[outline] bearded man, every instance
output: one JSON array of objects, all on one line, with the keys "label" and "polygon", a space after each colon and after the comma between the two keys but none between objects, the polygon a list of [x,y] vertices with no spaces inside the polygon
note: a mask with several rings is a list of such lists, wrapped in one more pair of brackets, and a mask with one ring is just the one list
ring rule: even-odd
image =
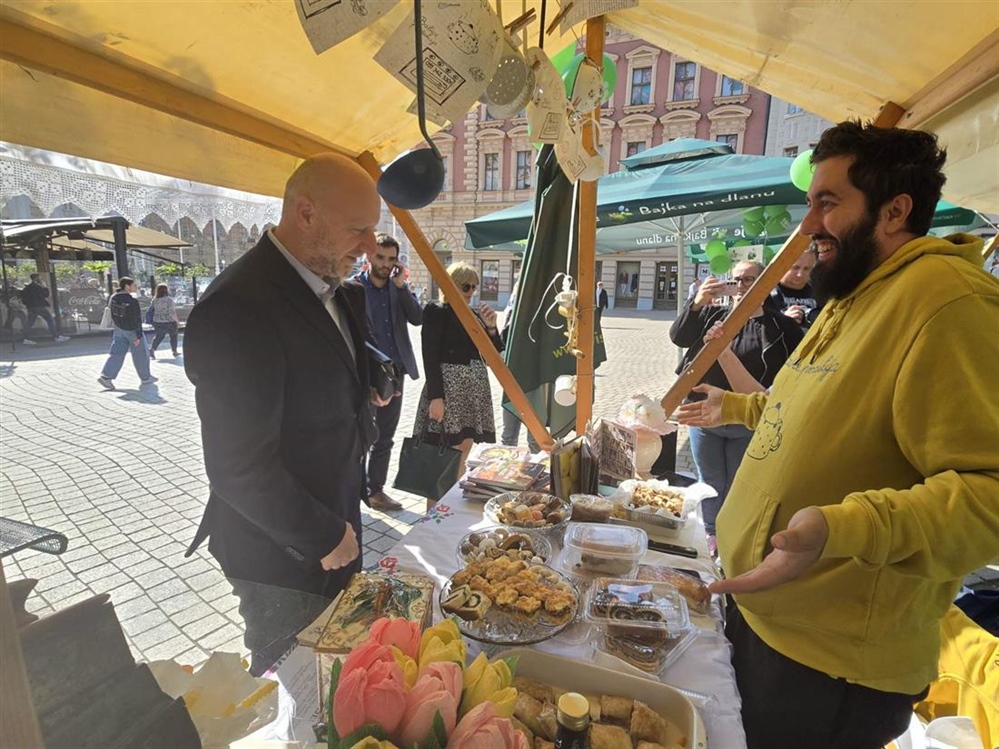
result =
[{"label": "bearded man", "polygon": [[966,574],[996,560],[999,529],[999,415],[999,282],[982,270],[982,241],[967,235],[926,237],[945,179],[942,169],[946,156],[930,133],[845,122],[825,131],[812,156],[815,169],[801,231],[812,237],[819,259],[810,279],[818,296],[830,300],[766,394],[738,395],[702,385],[708,399],[680,407],[680,420],[699,427],[738,422],[755,428],[766,412],[768,429],[757,431],[717,521],[717,542],[729,578],[712,586],[713,591],[733,595],[726,627],[743,704],[742,715],[750,749],[798,746],[856,749],[880,748],[907,729],[913,705],[937,674],[940,622]]}]

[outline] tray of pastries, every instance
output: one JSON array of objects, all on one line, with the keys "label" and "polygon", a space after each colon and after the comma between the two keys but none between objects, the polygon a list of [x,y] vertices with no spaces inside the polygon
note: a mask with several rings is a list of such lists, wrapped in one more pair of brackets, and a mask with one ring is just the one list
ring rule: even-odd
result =
[{"label": "tray of pastries", "polygon": [[525,530],[500,526],[472,531],[465,536],[458,545],[457,554],[459,563],[463,565],[473,562],[481,562],[506,556],[510,559],[542,564],[548,561],[552,554],[552,547],[548,540],[541,535]]},{"label": "tray of pastries", "polygon": [[705,726],[697,710],[686,696],[665,684],[598,666],[579,659],[572,659],[534,650],[514,649],[500,653],[501,657],[518,657],[517,675],[513,682],[519,693],[513,718],[514,727],[528,738],[528,746],[541,749],[552,749],[557,728],[556,707],[559,696],[566,691],[580,692],[589,701],[591,723],[588,730],[588,746],[592,749],[707,749]]},{"label": "tray of pastries", "polygon": [[494,560],[470,563],[451,577],[442,588],[439,599],[441,609],[445,616],[457,616],[460,632],[473,639],[494,644],[528,644],[543,641],[562,631],[575,618],[579,604],[578,593],[565,577],[546,566],[521,560],[512,560],[505,556]]}]

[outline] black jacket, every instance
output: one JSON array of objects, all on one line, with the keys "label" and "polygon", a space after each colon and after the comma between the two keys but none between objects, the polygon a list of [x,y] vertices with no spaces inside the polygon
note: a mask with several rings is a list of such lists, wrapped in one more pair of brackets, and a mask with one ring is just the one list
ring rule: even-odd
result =
[{"label": "black jacket", "polygon": [[41,308],[50,306],[48,299],[50,294],[49,289],[33,282],[31,282],[20,291],[20,297],[23,304],[29,308]]},{"label": "black jacket", "polygon": [[[444,398],[444,387],[441,363],[459,364],[467,364],[474,360],[482,360],[479,352],[450,305],[430,302],[424,309],[424,320],[422,336],[423,356],[427,395],[429,399]],[[490,336],[496,349],[501,352],[505,349],[502,337],[497,333]],[[473,310],[477,318],[479,314]]]},{"label": "black jacket", "polygon": [[[764,304],[762,316],[750,320],[733,341],[732,349],[750,373],[765,387],[770,387],[777,373],[803,338],[802,330],[794,321]],[[677,345],[687,349],[676,371],[678,375],[685,369],[704,346],[703,338],[707,330],[717,321],[723,320],[731,310],[727,307],[707,305],[694,312],[689,301],[672,325],[670,331],[670,338]],[[715,362],[700,382],[730,390],[731,386],[719,364]],[[750,335],[748,329],[751,325],[760,335]]]},{"label": "black jacket", "polygon": [[362,459],[374,435],[365,345],[366,329],[364,289],[348,280],[339,292],[340,308],[348,319],[357,359],[355,363],[334,321],[314,293],[265,234],[259,243],[215,280],[190,314],[185,335],[185,369],[195,387],[206,468],[212,491],[201,524],[189,554],[208,536],[210,550],[228,577],[332,596],[342,589],[362,560],[335,572],[323,572],[319,561],[340,543],[349,522],[361,542]]}]

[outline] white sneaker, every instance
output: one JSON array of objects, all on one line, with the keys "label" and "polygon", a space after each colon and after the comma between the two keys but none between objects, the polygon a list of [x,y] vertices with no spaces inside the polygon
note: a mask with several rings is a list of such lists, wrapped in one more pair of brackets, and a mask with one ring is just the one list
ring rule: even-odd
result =
[{"label": "white sneaker", "polygon": [[151,375],[150,376],[141,380],[141,384],[152,384],[158,381],[159,378]]},{"label": "white sneaker", "polygon": [[98,376],[97,381],[107,390],[115,390],[114,384],[112,380],[108,378],[103,376]]},{"label": "white sneaker", "polygon": [[59,336],[58,336],[54,339],[56,343],[60,343],[65,342],[70,340],[70,337],[62,335],[61,335]]},{"label": "white sneaker", "polygon": [[22,344],[32,346],[37,345],[37,342],[33,340],[29,339],[24,339]]}]

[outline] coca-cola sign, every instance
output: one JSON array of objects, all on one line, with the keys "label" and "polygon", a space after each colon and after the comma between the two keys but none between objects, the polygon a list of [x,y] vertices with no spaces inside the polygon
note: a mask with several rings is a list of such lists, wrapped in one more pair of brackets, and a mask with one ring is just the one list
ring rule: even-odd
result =
[{"label": "coca-cola sign", "polygon": [[104,306],[105,302],[104,296],[98,291],[93,289],[71,289],[66,300],[68,306],[73,307],[89,307]]}]

